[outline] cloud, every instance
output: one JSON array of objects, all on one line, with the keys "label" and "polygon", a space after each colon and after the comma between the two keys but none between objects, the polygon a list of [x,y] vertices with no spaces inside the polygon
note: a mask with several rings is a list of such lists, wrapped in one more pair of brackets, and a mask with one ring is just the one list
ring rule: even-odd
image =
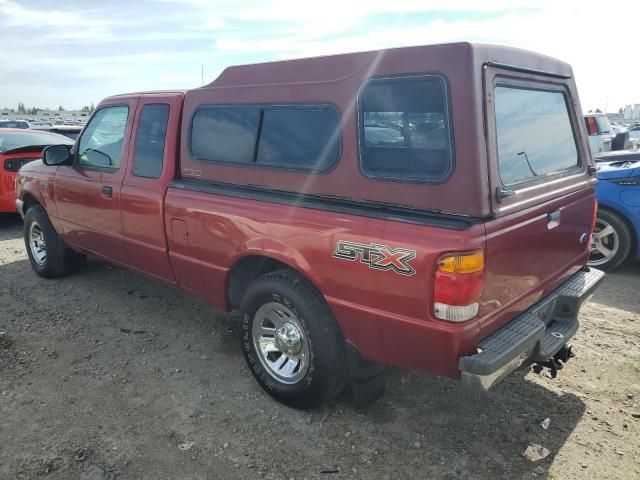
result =
[{"label": "cloud", "polygon": [[[321,2],[302,2],[298,0],[153,0],[96,2],[73,0],[57,0],[53,9],[49,0],[0,0],[0,61],[4,65],[0,72],[0,106],[15,105],[18,101],[48,105],[69,104],[66,99],[87,96],[79,105],[99,101],[101,97],[122,91],[161,88],[192,88],[200,85],[200,68],[204,65],[207,82],[228,65],[411,45],[449,42],[462,40],[515,46],[541,52],[569,62],[574,67],[583,105],[587,109],[608,105],[610,109],[640,101],[640,94],[635,84],[638,73],[631,46],[636,44],[635,29],[625,25],[626,19],[640,18],[640,2],[617,2],[615,8],[597,8],[583,1],[515,0],[462,0],[447,2],[420,0],[373,2],[369,0],[325,0]],[[42,88],[35,89],[18,79],[34,75]]]}]

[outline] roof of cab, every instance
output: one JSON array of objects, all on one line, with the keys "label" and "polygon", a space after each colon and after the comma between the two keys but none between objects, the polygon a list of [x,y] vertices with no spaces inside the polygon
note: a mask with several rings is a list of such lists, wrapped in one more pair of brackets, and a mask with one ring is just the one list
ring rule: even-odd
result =
[{"label": "roof of cab", "polygon": [[178,90],[162,90],[146,91],[132,92],[113,95],[105,98],[105,100],[110,99],[116,98],[120,98],[135,97],[145,95],[185,95],[188,90],[186,89],[180,89]]}]

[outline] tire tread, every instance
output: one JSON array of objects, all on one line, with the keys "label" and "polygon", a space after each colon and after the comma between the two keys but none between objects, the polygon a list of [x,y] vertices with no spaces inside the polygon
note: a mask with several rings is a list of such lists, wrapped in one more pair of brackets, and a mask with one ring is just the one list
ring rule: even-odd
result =
[{"label": "tire tread", "polygon": [[[337,396],[346,386],[348,382],[348,371],[347,356],[343,336],[338,324],[320,293],[305,279],[292,270],[286,269],[280,269],[257,277],[246,292],[250,293],[252,288],[256,288],[267,282],[283,285],[295,291],[307,304],[307,308],[315,313],[315,319],[321,320],[328,341],[324,342],[323,354],[331,358],[334,367],[322,373],[325,375],[324,384],[328,387],[317,393],[313,397],[305,396],[298,398],[288,398],[269,392],[273,396],[293,407],[302,409],[318,407]],[[259,377],[251,370],[258,382],[262,385]],[[246,293],[242,303],[241,311],[245,305]]]}]

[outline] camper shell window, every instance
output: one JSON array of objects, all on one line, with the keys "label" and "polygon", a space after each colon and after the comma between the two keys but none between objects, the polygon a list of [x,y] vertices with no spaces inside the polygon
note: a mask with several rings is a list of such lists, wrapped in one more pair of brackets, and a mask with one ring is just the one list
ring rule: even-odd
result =
[{"label": "camper shell window", "polygon": [[261,105],[259,106],[205,106],[196,111],[192,121],[190,144],[192,154],[197,160],[239,164],[248,166],[269,167],[316,172],[325,172],[334,166],[340,154],[340,117],[336,107],[329,105],[297,105],[293,106]]},{"label": "camper shell window", "polygon": [[360,93],[359,102],[360,157],[362,169],[367,176],[408,181],[442,182],[452,170],[453,160],[449,111],[446,83],[443,77],[436,75],[421,75],[389,78],[372,79],[365,84]]}]

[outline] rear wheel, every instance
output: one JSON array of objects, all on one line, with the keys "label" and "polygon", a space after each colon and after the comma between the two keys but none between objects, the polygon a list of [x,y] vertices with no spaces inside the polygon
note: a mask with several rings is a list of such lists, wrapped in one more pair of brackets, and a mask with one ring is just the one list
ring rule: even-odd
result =
[{"label": "rear wheel", "polygon": [[46,278],[55,278],[68,274],[82,266],[86,262],[86,257],[66,247],[54,228],[45,210],[39,205],[34,205],[28,209],[24,219],[24,237],[27,253],[33,270],[39,275]]},{"label": "rear wheel", "polygon": [[336,396],[346,385],[348,373],[344,340],[336,321],[322,298],[309,283],[292,271],[281,270],[261,276],[251,284],[245,294],[240,307],[243,328],[242,345],[244,356],[253,375],[264,390],[279,401],[295,408],[308,408],[317,406]]},{"label": "rear wheel", "polygon": [[631,231],[621,216],[610,211],[602,209],[598,211],[596,222],[590,248],[589,265],[604,270],[611,270],[617,268],[623,264],[629,256],[633,241],[633,236]]}]

